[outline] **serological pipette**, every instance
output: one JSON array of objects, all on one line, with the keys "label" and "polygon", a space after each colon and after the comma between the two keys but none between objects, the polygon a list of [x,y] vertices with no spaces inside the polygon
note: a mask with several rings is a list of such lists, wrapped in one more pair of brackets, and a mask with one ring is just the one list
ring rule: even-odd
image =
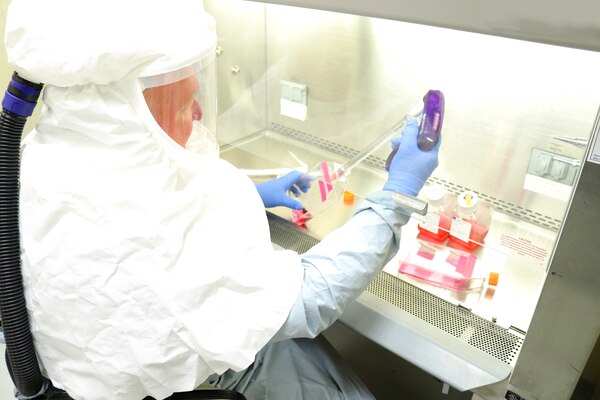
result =
[{"label": "serological pipette", "polygon": [[[417,145],[421,151],[429,151],[433,149],[439,140],[444,112],[444,98],[442,92],[430,89],[424,97],[422,103],[412,108],[409,113],[382,134],[368,146],[354,157],[342,164],[334,162],[323,161],[310,172],[305,174],[304,179],[312,181],[314,188],[297,196],[307,212],[314,216],[327,208],[341,197],[347,184],[347,178],[354,167],[358,165],[382,146],[390,141],[393,136],[401,132],[410,118],[421,119],[417,136]],[[394,149],[388,158],[386,165],[387,169],[397,149]]]}]

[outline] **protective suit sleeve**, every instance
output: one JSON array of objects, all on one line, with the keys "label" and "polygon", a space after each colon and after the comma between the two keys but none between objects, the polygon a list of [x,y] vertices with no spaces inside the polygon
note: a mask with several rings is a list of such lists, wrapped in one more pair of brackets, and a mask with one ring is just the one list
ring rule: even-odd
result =
[{"label": "protective suit sleeve", "polygon": [[301,256],[304,275],[302,288],[284,324],[272,340],[276,341],[300,337],[315,337],[339,318],[346,308],[356,299],[397,252],[399,245],[401,227],[408,222],[410,211],[401,209],[393,201],[391,191],[379,191],[370,195],[362,202],[352,218],[345,224],[329,235],[325,239]]}]

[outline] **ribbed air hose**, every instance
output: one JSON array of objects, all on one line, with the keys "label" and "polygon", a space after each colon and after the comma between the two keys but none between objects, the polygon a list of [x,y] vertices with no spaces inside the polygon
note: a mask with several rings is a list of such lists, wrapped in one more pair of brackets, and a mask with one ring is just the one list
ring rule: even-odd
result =
[{"label": "ribbed air hose", "polygon": [[3,100],[0,118],[0,313],[6,344],[6,357],[9,370],[14,383],[21,394],[31,396],[38,394],[42,387],[43,380],[35,353],[24,296],[21,268],[19,222],[19,193],[20,147],[21,138],[26,121],[35,107],[42,85],[31,83],[21,78],[15,73]]}]

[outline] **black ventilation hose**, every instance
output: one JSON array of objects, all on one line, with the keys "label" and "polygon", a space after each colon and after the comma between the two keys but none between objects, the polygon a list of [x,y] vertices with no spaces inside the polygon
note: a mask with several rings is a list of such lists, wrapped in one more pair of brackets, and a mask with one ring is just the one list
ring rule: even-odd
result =
[{"label": "black ventilation hose", "polygon": [[15,386],[22,395],[31,396],[38,394],[42,388],[43,380],[35,353],[24,296],[22,280],[19,223],[19,185],[21,136],[27,119],[33,112],[43,85],[30,82],[14,73],[2,103],[2,113],[0,113],[0,313],[6,344],[6,357],[9,370]]}]

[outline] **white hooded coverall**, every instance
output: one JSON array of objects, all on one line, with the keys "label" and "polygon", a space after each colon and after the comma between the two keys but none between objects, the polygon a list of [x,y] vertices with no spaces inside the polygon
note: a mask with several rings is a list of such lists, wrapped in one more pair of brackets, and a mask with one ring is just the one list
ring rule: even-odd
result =
[{"label": "white hooded coverall", "polygon": [[166,72],[189,65],[215,46],[214,22],[200,0],[150,1],[12,0],[8,14],[5,42],[9,61],[24,78],[45,84],[42,111],[36,127],[23,143],[21,178],[21,220],[22,260],[26,297],[37,354],[46,376],[76,399],[139,400],[149,395],[161,400],[174,392],[191,390],[207,380],[216,386],[240,389],[250,399],[320,399],[367,398],[371,395],[351,373],[337,367],[335,358],[323,353],[320,343],[293,338],[313,338],[333,323],[397,251],[400,227],[409,219],[393,205],[390,192],[377,192],[362,203],[353,219],[306,254],[273,250],[263,205],[252,182],[233,166],[217,157],[196,157],[170,139],[154,120],[144,100],[139,78]]}]

